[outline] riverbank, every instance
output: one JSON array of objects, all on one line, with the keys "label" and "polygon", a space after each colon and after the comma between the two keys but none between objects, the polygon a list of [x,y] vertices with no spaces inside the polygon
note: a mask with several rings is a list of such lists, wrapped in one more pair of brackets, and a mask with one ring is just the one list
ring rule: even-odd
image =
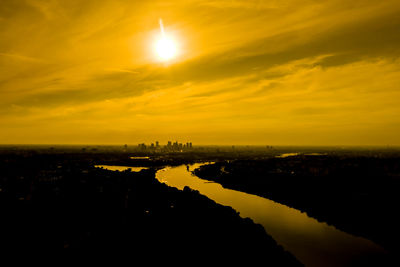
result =
[{"label": "riverbank", "polygon": [[204,164],[198,163],[188,166],[168,167],[157,172],[156,177],[158,180],[168,185],[179,189],[183,189],[188,186],[198,191],[203,195],[222,205],[231,207],[240,213],[241,218],[250,218],[255,222],[263,226],[264,228],[273,239],[285,249],[291,253],[306,266],[311,267],[349,267],[382,266],[380,259],[385,258],[387,253],[379,246],[368,240],[350,235],[338,230],[332,226],[319,222],[300,211],[259,196],[225,188],[218,183],[212,182],[206,182],[195,175],[191,172]]},{"label": "riverbank", "polygon": [[219,183],[228,188],[258,195],[295,208],[305,212],[310,216],[322,221],[327,222],[344,231],[370,239],[382,245],[394,254],[398,246],[398,220],[394,211],[399,203],[397,191],[399,187],[399,169],[398,158],[355,157],[315,156],[295,156],[284,158],[274,158],[262,160],[240,160],[228,162],[224,161],[211,165],[202,166],[194,172],[201,178]]},{"label": "riverbank", "polygon": [[159,182],[155,178],[156,169],[146,169],[139,172],[119,172],[96,168],[89,154],[86,160],[82,156],[78,159],[67,155],[1,155],[0,160],[0,202],[3,212],[1,246],[21,251],[30,250],[78,249],[88,251],[103,251],[107,253],[116,253],[134,258],[143,255],[170,254],[173,259],[165,259],[170,262],[178,261],[181,256],[213,260],[242,260],[248,263],[260,263],[272,266],[302,266],[292,255],[282,249],[265,231],[262,226],[254,224],[250,219],[242,219],[232,208],[219,205],[187,187],[182,191]]}]

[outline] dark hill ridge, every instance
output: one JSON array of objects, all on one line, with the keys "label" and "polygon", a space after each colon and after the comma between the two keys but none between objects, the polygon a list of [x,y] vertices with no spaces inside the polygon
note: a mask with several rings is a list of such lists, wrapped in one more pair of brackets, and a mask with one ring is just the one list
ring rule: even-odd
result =
[{"label": "dark hill ridge", "polygon": [[137,256],[150,253],[169,252],[173,255],[200,255],[204,258],[234,259],[255,262],[268,266],[302,266],[291,254],[282,249],[265,231],[262,226],[254,224],[250,219],[242,219],[232,208],[219,205],[187,187],[182,191],[158,182],[155,178],[155,169],[144,170],[138,173],[128,172],[115,172],[94,168],[91,158],[76,157],[65,155],[0,155],[0,203],[2,211],[1,243],[3,247],[21,250],[41,250],[46,251],[60,248],[123,254],[131,256]]}]

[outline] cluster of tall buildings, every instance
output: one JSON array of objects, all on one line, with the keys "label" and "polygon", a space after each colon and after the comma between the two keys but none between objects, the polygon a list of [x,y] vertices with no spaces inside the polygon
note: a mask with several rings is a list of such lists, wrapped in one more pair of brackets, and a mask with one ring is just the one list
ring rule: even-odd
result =
[{"label": "cluster of tall buildings", "polygon": [[156,143],[151,143],[150,145],[146,145],[145,143],[138,144],[138,149],[142,151],[159,151],[176,152],[180,152],[192,150],[193,146],[192,147],[192,142],[182,143],[178,143],[178,141],[173,142],[169,141],[165,146],[160,145],[158,141],[154,142]]}]

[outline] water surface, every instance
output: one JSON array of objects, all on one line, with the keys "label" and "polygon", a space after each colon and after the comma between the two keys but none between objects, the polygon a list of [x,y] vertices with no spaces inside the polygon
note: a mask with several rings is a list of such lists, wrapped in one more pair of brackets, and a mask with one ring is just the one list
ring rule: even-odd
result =
[{"label": "water surface", "polygon": [[288,157],[295,156],[299,155],[301,153],[295,152],[297,153],[284,153],[280,155],[276,156],[276,158],[284,158]]},{"label": "water surface", "polygon": [[289,251],[305,265],[311,267],[325,267],[354,266],[356,262],[364,261],[370,257],[382,257],[386,253],[383,249],[374,243],[366,239],[350,235],[324,223],[318,221],[297,210],[262,197],[224,188],[219,183],[211,183],[201,179],[190,172],[204,164],[195,164],[190,166],[168,167],[160,170],[155,174],[158,180],[178,189],[182,189],[186,186],[199,191],[202,194],[222,205],[230,206],[240,213],[241,217],[249,217],[255,222],[263,225],[267,233],[271,235],[279,244]]},{"label": "water surface", "polygon": [[125,166],[107,165],[95,165],[96,168],[102,168],[107,169],[113,171],[124,171],[129,169],[133,172],[138,172],[144,169],[148,169],[148,167],[135,167]]}]

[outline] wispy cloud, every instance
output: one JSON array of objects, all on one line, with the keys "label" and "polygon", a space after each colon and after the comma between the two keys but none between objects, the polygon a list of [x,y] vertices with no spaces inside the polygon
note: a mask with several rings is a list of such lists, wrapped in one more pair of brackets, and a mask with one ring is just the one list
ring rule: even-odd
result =
[{"label": "wispy cloud", "polygon": [[39,62],[37,63],[46,62],[41,59],[32,57],[30,57],[18,54],[6,53],[0,53],[0,56],[8,58],[14,60],[24,61],[31,62]]},{"label": "wispy cloud", "polygon": [[106,70],[106,71],[115,72],[129,73],[134,74],[138,74],[141,72],[127,69],[109,68],[107,69]]},{"label": "wispy cloud", "polygon": [[[369,144],[388,143],[399,144],[400,68],[400,20],[397,14],[400,10],[399,1],[356,1],[332,0],[323,2],[310,0],[260,1],[130,1],[85,1],[80,3],[73,1],[29,1],[5,1],[0,10],[2,21],[0,29],[0,120],[2,127],[0,138],[6,142],[24,142],[24,137],[20,132],[30,132],[29,142],[52,140],[59,142],[129,142],[145,136],[149,139],[172,136],[192,136],[193,141],[206,143],[288,143],[305,144],[309,139],[321,144]],[[158,21],[161,16],[165,24],[165,31],[177,38],[181,46],[180,57],[172,64],[160,64],[154,60],[152,45],[159,31]]]}]

